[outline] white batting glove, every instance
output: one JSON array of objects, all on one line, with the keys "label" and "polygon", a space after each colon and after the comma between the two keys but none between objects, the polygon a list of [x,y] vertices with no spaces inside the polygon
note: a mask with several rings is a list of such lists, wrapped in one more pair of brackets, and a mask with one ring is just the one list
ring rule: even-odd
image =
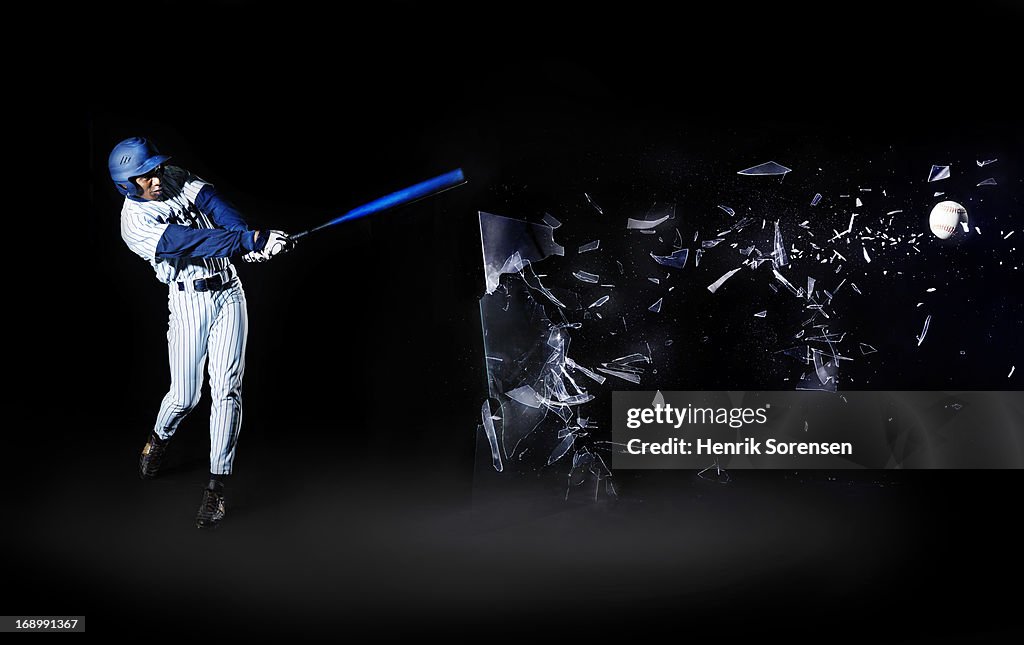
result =
[{"label": "white batting glove", "polygon": [[242,256],[243,261],[250,263],[260,262],[265,261],[262,251],[251,251]]},{"label": "white batting glove", "polygon": [[295,241],[293,241],[287,233],[277,230],[270,230],[268,239],[262,252],[267,260],[281,254],[286,252],[295,246]]}]

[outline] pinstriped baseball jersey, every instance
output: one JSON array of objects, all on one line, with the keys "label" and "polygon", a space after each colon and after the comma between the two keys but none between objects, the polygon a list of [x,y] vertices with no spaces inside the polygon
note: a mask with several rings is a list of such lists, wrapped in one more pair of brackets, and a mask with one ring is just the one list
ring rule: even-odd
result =
[{"label": "pinstriped baseball jersey", "polygon": [[231,264],[227,258],[204,258],[200,257],[158,258],[156,252],[159,241],[170,224],[177,224],[191,228],[216,228],[210,217],[195,206],[197,195],[208,183],[179,167],[167,166],[163,174],[162,183],[167,197],[160,201],[136,201],[126,197],[121,212],[121,237],[132,251],[150,263],[155,271],[157,279],[167,284],[183,280],[191,280],[208,277],[227,269]]}]

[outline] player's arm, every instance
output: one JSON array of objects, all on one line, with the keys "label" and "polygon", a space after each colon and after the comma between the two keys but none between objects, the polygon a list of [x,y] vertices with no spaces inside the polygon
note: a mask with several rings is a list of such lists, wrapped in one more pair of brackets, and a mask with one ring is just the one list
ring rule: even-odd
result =
[{"label": "player's arm", "polygon": [[121,223],[122,238],[130,249],[145,260],[150,261],[162,258],[203,257],[225,257],[263,250],[269,236],[255,231],[228,231],[221,229],[194,229],[180,225],[163,223],[144,213],[127,211],[122,214]]},{"label": "player's arm", "polygon": [[248,225],[241,214],[233,205],[220,195],[212,184],[204,184],[198,193],[194,201],[195,205],[204,213],[208,214],[219,227],[229,231],[239,231],[250,230]]},{"label": "player's arm", "polygon": [[255,251],[262,251],[267,239],[267,235],[260,235],[259,231],[211,229],[195,229],[175,224],[168,224],[155,248],[155,258],[177,258],[190,257],[213,258],[225,258]]}]

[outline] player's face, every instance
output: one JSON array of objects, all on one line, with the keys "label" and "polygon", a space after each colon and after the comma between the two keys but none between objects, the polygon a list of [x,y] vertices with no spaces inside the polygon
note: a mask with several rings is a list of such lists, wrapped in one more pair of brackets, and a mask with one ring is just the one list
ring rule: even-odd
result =
[{"label": "player's face", "polygon": [[134,178],[134,180],[141,189],[142,193],[140,197],[147,200],[160,200],[162,196],[162,185],[163,165],[161,164],[146,174]]}]

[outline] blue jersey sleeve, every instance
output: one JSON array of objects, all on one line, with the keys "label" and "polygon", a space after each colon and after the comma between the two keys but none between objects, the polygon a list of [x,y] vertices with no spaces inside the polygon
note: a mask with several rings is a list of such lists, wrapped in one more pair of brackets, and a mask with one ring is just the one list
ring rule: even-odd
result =
[{"label": "blue jersey sleeve", "polygon": [[212,258],[225,258],[252,251],[262,250],[268,236],[262,234],[258,243],[253,240],[254,232],[247,230],[236,231],[217,229],[196,229],[176,224],[171,224],[166,227],[156,247],[155,256],[161,258],[199,257]]},{"label": "blue jersey sleeve", "polygon": [[234,206],[218,194],[215,187],[210,184],[204,184],[193,202],[204,213],[208,214],[219,227],[229,231],[243,231],[248,230],[248,226],[243,217]]}]

